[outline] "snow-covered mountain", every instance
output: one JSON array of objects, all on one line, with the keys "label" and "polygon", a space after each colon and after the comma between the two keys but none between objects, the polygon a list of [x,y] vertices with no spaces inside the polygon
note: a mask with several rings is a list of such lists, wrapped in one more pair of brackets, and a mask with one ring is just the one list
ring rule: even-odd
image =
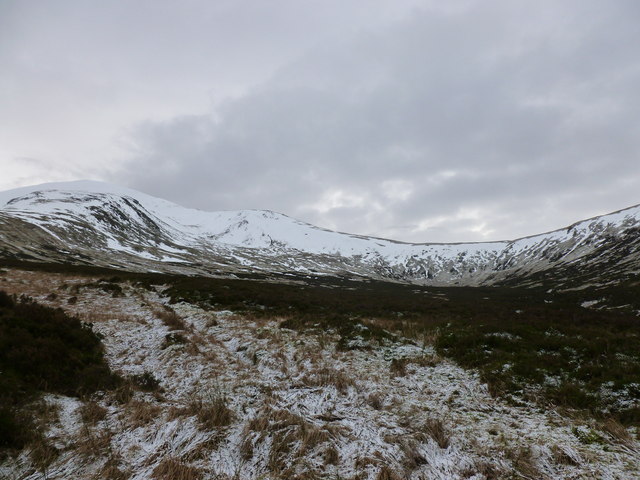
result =
[{"label": "snow-covered mountain", "polygon": [[640,205],[583,221],[564,229],[511,241],[449,244],[412,244],[329,231],[274,212],[253,210],[208,212],[190,209],[132,190],[100,182],[82,181],[45,184],[0,192],[0,257],[49,262],[70,262],[139,271],[158,271],[209,275],[248,272],[313,275],[343,275],[435,285],[484,285],[514,281],[530,285],[550,276],[564,283],[574,281],[606,283],[634,276],[640,269]]}]

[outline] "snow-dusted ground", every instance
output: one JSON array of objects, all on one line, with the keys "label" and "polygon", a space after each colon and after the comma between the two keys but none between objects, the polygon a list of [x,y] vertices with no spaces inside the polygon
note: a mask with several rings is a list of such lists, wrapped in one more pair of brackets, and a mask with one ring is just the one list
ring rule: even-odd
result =
[{"label": "snow-dusted ground", "polygon": [[[124,376],[149,372],[161,382],[162,393],[135,392],[131,400],[117,402],[113,394],[96,395],[93,400],[105,409],[104,418],[92,424],[79,416],[86,401],[51,395],[45,399],[59,408],[57,423],[51,424],[47,436],[62,453],[43,471],[33,468],[28,451],[0,466],[0,478],[15,479],[203,478],[272,479],[278,478],[449,479],[529,478],[534,479],[640,479],[640,448],[637,442],[623,443],[599,430],[597,423],[529,405],[515,406],[491,397],[476,375],[434,355],[431,346],[402,341],[373,346],[371,350],[336,351],[337,336],[331,332],[302,333],[280,328],[278,319],[245,318],[228,311],[209,312],[185,303],[173,306],[185,323],[184,343],[164,345],[169,329],[157,316],[166,300],[162,295],[123,284],[126,296],[114,298],[97,289],[59,290],[60,285],[86,284],[96,279],[11,270],[0,276],[0,289],[32,295],[41,302],[58,305],[94,323],[94,329],[103,334],[110,367]],[[208,407],[225,405],[233,414],[227,426],[206,426]],[[74,306],[66,303],[72,294],[79,298]],[[45,298],[52,290],[59,294],[53,301]],[[392,366],[404,358],[405,370]],[[171,462],[173,474],[162,468]]]}]

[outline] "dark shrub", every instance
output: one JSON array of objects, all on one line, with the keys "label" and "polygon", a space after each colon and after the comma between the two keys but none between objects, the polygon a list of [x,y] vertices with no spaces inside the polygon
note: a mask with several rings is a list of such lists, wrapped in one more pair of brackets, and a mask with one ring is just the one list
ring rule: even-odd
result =
[{"label": "dark shrub", "polygon": [[14,303],[14,302],[11,296],[9,296],[6,292],[2,291],[0,291],[0,308],[9,308],[13,307]]},{"label": "dark shrub", "polygon": [[0,449],[5,448],[22,448],[29,440],[29,432],[34,428],[30,421],[18,412],[4,405],[0,408]]},{"label": "dark shrub", "polygon": [[104,359],[100,339],[87,324],[82,323],[77,317],[68,317],[62,309],[55,309],[41,305],[23,296],[17,302],[0,290],[0,378],[0,443],[5,447],[20,448],[29,438],[29,429],[21,415],[20,407],[33,398],[39,392],[51,392],[74,396],[92,393],[97,390],[115,387],[120,381],[110,370]]},{"label": "dark shrub", "polygon": [[138,375],[134,375],[132,378],[133,383],[139,388],[144,391],[155,391],[159,389],[159,381],[149,372],[145,371],[144,373]]},{"label": "dark shrub", "polygon": [[179,333],[170,333],[165,335],[165,339],[161,348],[165,349],[173,345],[178,345],[184,344],[188,341],[184,336]]}]

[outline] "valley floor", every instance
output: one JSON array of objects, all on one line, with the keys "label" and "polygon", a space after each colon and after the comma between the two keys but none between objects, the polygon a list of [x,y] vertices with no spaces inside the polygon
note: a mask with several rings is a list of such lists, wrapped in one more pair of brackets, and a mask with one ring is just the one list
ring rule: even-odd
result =
[{"label": "valley floor", "polygon": [[178,479],[310,479],[315,478],[387,480],[394,479],[640,479],[640,445],[630,437],[591,420],[528,404],[515,405],[492,397],[477,376],[436,355],[427,339],[391,341],[367,345],[365,339],[352,350],[336,350],[337,334],[330,332],[289,330],[280,327],[281,318],[264,319],[242,316],[230,311],[207,311],[187,303],[168,306],[161,288],[153,291],[122,282],[123,295],[114,297],[89,285],[97,279],[84,276],[8,270],[0,276],[0,290],[32,296],[40,302],[62,308],[94,324],[94,330],[102,334],[110,368],[125,377],[147,378],[149,389],[103,393],[84,400],[47,394],[44,423],[51,456],[37,455],[37,445],[0,465],[0,477],[10,479]]}]

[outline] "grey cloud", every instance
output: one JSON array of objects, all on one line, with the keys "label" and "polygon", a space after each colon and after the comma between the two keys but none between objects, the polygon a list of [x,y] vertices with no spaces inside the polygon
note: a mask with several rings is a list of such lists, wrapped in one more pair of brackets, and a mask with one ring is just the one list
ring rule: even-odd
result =
[{"label": "grey cloud", "polygon": [[[638,98],[640,34],[634,22],[632,1],[605,5],[600,2],[495,2],[473,3],[457,12],[421,11],[393,26],[355,35],[349,41],[317,46],[242,97],[227,101],[207,115],[187,116],[161,123],[149,122],[130,133],[135,150],[125,171],[118,177],[135,187],[191,206],[208,209],[267,208],[340,230],[417,241],[456,241],[514,237],[561,226],[576,219],[640,202],[636,192],[640,183]],[[407,192],[389,192],[389,180],[404,186]]]},{"label": "grey cloud", "polygon": [[251,0],[144,0],[133,2],[125,0],[56,0],[7,0],[0,3],[0,164],[3,168],[0,188],[8,188],[18,183],[43,180],[41,176],[15,169],[19,157],[41,158],[53,171],[62,172],[69,179],[81,177],[105,178],[127,152],[119,132],[135,123],[147,120],[157,123],[186,113],[201,114],[228,98],[237,97],[269,78],[277,68],[315,45],[344,34],[384,23],[400,16],[422,0],[381,0],[321,1],[277,0],[266,2]]}]

